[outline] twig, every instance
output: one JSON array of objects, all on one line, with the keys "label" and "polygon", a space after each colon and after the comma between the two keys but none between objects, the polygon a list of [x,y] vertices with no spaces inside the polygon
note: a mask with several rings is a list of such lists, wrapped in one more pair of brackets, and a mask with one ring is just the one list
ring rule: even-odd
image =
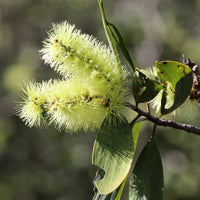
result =
[{"label": "twig", "polygon": [[132,128],[134,124],[138,118],[140,118],[141,115],[139,113],[131,122],[130,124]]},{"label": "twig", "polygon": [[171,120],[165,119],[160,119],[151,115],[147,112],[146,112],[135,106],[127,102],[128,103],[125,103],[126,106],[135,111],[142,116],[144,116],[149,120],[153,122],[157,125],[159,126],[170,127],[177,129],[184,130],[191,133],[198,135],[200,135],[200,128],[195,127],[191,125],[179,123]]},{"label": "twig", "polygon": [[156,137],[155,136],[157,124],[155,122],[152,134],[152,138]]},{"label": "twig", "polygon": [[146,105],[147,113],[151,114],[150,113],[150,109],[149,104],[150,103],[146,102]]}]

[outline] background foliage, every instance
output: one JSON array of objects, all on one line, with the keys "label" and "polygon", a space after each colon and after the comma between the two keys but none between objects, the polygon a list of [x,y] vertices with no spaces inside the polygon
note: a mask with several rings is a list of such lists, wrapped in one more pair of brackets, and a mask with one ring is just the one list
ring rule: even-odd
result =
[{"label": "background foliage", "polygon": [[[35,79],[37,76],[37,81],[55,76],[52,70],[41,62],[38,51],[42,47],[41,42],[46,36],[46,32],[50,27],[52,22],[56,23],[66,20],[80,28],[85,32],[93,35],[104,41],[106,40],[101,22],[99,9],[96,1],[92,0],[67,0],[0,0],[0,197],[4,200],[18,199],[23,200],[63,200],[92,199],[93,193],[92,181],[95,171],[90,167],[91,163],[92,146],[96,133],[69,135],[58,131],[53,128],[47,130],[29,129],[15,115],[15,102],[18,98],[18,88],[22,80]],[[169,59],[178,61],[182,53],[188,58],[199,64],[200,40],[200,0],[179,0],[175,1],[169,0],[109,0],[104,3],[110,21],[117,25],[138,65],[139,66],[149,67],[153,65],[155,60],[162,60]],[[158,146],[161,152],[164,165],[165,179],[165,187],[164,200],[198,200],[200,195],[200,163],[199,154],[200,142],[197,136],[168,128],[159,128],[157,132]],[[146,138],[149,128],[153,128],[152,124],[146,123],[142,130],[140,141]],[[183,122],[190,122],[189,114],[187,118],[177,119]],[[199,117],[192,124],[200,126]]]}]

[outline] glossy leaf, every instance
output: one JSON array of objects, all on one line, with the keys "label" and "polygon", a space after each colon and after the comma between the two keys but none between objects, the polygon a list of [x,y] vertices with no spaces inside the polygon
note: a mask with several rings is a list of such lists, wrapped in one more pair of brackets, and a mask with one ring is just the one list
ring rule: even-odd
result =
[{"label": "glossy leaf", "polygon": [[134,169],[131,176],[129,187],[129,200],[162,200],[164,183],[163,172],[162,164],[159,151],[158,150],[157,146],[154,140],[153,139],[148,141],[141,153],[137,161]]},{"label": "glossy leaf", "polygon": [[93,156],[92,163],[105,171],[105,176],[100,180],[94,182],[98,190],[101,194],[108,194],[114,191],[120,185],[127,175],[130,169],[133,158],[134,144],[132,135],[131,128],[126,119],[123,117],[119,119],[116,116],[110,115],[104,121],[100,129],[94,144],[93,152]]},{"label": "glossy leaf", "polygon": [[103,0],[98,0],[98,2],[102,18],[102,21],[104,28],[105,33],[110,47],[115,55],[117,60],[119,64],[119,67],[121,62],[120,60],[116,45],[115,44],[114,39],[112,35],[111,31],[108,25],[107,19],[105,13],[103,4]]},{"label": "glossy leaf", "polygon": [[123,54],[125,58],[135,73],[136,68],[137,68],[135,63],[133,59],[130,55],[128,50],[120,33],[116,27],[116,26],[111,23],[108,23],[108,25],[112,34],[112,35],[115,40],[115,41]]},{"label": "glossy leaf", "polygon": [[146,76],[146,75],[138,71],[136,71],[133,76],[133,94],[136,102],[139,103],[147,102],[153,99],[159,92],[163,87],[162,86],[162,85]]},{"label": "glossy leaf", "polygon": [[[106,195],[102,194],[98,191],[96,187],[95,188],[95,197],[94,195],[93,200],[120,200],[121,198],[122,193],[127,179],[126,177],[125,179],[122,183],[116,190],[111,193]],[[98,170],[97,175],[95,179],[95,181],[102,179],[105,173],[104,174],[103,170],[99,169],[101,170]]]},{"label": "glossy leaf", "polygon": [[161,81],[165,83],[166,84],[166,88],[164,93],[163,94],[161,105],[161,114],[167,114],[178,108],[188,97],[190,92],[192,88],[193,80],[191,69],[186,65],[178,62],[172,61],[163,61],[161,62],[156,62],[156,66],[158,70],[158,75]]},{"label": "glossy leaf", "polygon": [[121,199],[122,193],[124,189],[127,178],[126,176],[125,180],[124,180],[119,188],[117,195],[115,199],[116,200],[120,200]]},{"label": "glossy leaf", "polygon": [[139,117],[138,122],[136,121],[132,128],[132,132],[134,143],[134,152],[135,152],[138,140],[140,131],[141,123],[139,120],[141,119]]},{"label": "glossy leaf", "polygon": [[141,72],[140,73],[144,75],[149,79],[156,82],[156,83],[161,84],[161,80],[160,79],[157,75],[156,73],[156,75],[152,72],[151,74],[151,72],[144,69],[141,69],[137,71]]}]

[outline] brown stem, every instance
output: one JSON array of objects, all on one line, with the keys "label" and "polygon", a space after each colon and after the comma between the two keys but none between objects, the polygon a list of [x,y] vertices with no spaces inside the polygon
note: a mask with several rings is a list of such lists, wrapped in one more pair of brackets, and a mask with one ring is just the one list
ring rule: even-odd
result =
[{"label": "brown stem", "polygon": [[170,127],[177,129],[184,130],[191,133],[198,135],[200,135],[200,128],[195,127],[191,125],[179,123],[171,120],[165,119],[160,119],[149,114],[149,113],[144,111],[137,107],[129,103],[125,103],[126,106],[135,111],[142,116],[144,116],[149,120],[153,122],[157,125],[159,126]]},{"label": "brown stem", "polygon": [[139,113],[131,122],[130,124],[132,128],[134,124],[138,118],[140,118],[141,115]]},{"label": "brown stem", "polygon": [[157,124],[154,124],[154,126],[152,134],[152,138],[156,137],[155,136],[155,135]]},{"label": "brown stem", "polygon": [[150,113],[150,109],[149,104],[150,103],[146,102],[146,105],[147,113],[151,114]]}]

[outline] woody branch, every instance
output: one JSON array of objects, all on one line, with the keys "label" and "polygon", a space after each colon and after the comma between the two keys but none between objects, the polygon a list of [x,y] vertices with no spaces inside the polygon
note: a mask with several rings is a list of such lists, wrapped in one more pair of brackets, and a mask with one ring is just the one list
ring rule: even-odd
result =
[{"label": "woody branch", "polygon": [[200,128],[198,128],[194,126],[186,124],[179,123],[171,120],[165,119],[160,119],[151,115],[149,112],[146,112],[142,110],[136,106],[133,105],[129,103],[127,103],[124,105],[135,111],[141,116],[147,117],[146,118],[150,121],[151,121],[157,125],[159,126],[170,127],[177,129],[183,130],[197,135],[200,135]]}]

